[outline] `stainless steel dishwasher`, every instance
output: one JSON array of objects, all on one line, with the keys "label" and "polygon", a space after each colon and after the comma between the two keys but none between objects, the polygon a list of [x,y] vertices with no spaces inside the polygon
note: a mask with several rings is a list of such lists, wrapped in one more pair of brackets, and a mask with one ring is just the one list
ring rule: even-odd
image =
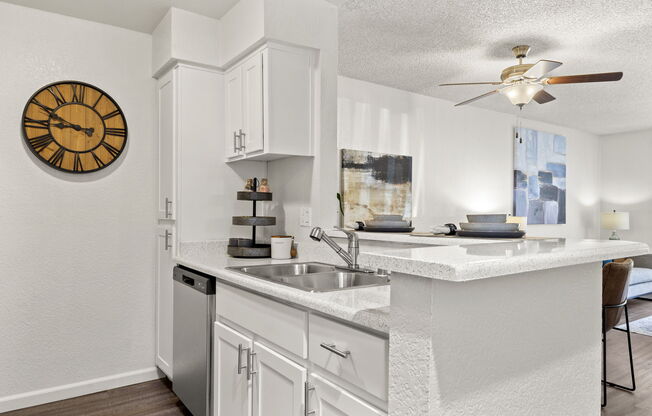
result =
[{"label": "stainless steel dishwasher", "polygon": [[209,416],[211,409],[212,342],[212,330],[215,317],[215,279],[211,276],[196,272],[180,267],[175,267],[173,275],[174,282],[173,333],[173,391],[194,416]]}]

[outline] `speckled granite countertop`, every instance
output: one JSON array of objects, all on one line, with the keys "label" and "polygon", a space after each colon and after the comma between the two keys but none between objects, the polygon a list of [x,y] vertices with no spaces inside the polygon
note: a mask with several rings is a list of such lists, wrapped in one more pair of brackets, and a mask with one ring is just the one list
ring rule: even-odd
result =
[{"label": "speckled granite countertop", "polygon": [[291,260],[253,259],[237,259],[226,256],[226,242],[215,241],[196,243],[181,243],[175,262],[189,268],[215,276],[220,279],[246,289],[288,302],[386,334],[389,332],[390,285],[384,286],[318,293],[313,293],[251,277],[226,269],[226,267],[294,262],[317,261],[339,265],[345,265],[330,248],[321,245],[317,251],[307,248],[313,243],[301,243],[299,258]]},{"label": "speckled granite countertop", "polygon": [[[418,238],[405,235],[392,241],[381,241],[381,236],[373,237],[374,241],[361,242],[359,262],[363,267],[387,269],[396,272],[449,281],[460,282],[593,262],[649,253],[647,244],[626,241],[550,239],[514,240],[480,240],[474,239],[426,237]],[[311,242],[300,242],[299,258],[291,260],[253,259],[237,259],[226,256],[226,241],[181,243],[175,261],[182,265],[214,276],[229,283],[369,328],[384,333],[389,333],[390,286],[362,288],[320,293],[312,293],[240,274],[225,268],[250,265],[313,261],[342,265],[342,260],[329,248],[322,244]]]},{"label": "speckled granite countertop", "polygon": [[464,244],[442,247],[418,247],[386,250],[360,251],[359,263],[371,268],[382,268],[402,273],[449,281],[460,282],[561,267],[645,254],[649,252],[648,245],[641,243],[626,241],[551,238],[547,239],[514,240],[498,242],[493,244]]}]

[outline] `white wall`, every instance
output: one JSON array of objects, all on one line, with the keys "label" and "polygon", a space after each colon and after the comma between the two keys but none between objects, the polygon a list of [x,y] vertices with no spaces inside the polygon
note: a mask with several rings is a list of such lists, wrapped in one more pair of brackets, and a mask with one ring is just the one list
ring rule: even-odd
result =
[{"label": "white wall", "polygon": [[[56,399],[130,381],[134,382],[157,376],[154,367],[154,302],[156,179],[157,148],[155,144],[155,83],[151,76],[151,39],[149,35],[12,5],[0,2],[0,92],[0,228],[2,235],[0,243],[0,412],[15,406]],[[82,175],[57,172],[35,159],[23,143],[20,127],[21,114],[27,99],[41,86],[58,80],[81,80],[95,85],[111,94],[125,112],[129,130],[128,146],[120,159],[104,171]]]},{"label": "white wall", "polygon": [[[413,219],[417,230],[427,231],[430,225],[464,221],[466,213],[512,213],[513,163],[513,130],[516,124],[516,116],[469,107],[454,107],[451,102],[344,77],[338,77],[338,148],[343,148],[411,155],[413,159]],[[524,119],[521,126],[565,135],[568,140],[567,224],[528,226],[528,234],[532,236],[595,238],[599,237],[600,148],[597,136],[573,129]],[[536,111],[536,103],[523,111],[523,118],[530,111]]]},{"label": "white wall", "polygon": [[[601,192],[603,212],[614,210],[630,212],[630,231],[617,231],[622,239],[644,242],[652,246],[652,129],[634,132],[601,136],[601,149],[602,183]],[[610,235],[610,231],[602,230],[602,237],[606,239]]]}]

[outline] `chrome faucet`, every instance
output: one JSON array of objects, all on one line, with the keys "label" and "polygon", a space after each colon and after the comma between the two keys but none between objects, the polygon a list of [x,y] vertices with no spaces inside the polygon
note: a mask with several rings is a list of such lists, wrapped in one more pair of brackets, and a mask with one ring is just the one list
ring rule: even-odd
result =
[{"label": "chrome faucet", "polygon": [[345,251],[334,241],[319,227],[315,227],[311,230],[310,237],[316,241],[323,241],[333,249],[348,265],[351,269],[360,269],[360,268],[357,262],[358,258],[359,246],[358,236],[355,232],[346,230],[336,226],[335,228],[345,233],[348,240],[348,251]]}]

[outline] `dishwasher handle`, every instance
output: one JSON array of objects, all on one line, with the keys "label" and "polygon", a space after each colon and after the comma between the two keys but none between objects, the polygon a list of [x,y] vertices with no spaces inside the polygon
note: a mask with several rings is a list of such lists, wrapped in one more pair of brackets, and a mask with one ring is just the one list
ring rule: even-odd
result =
[{"label": "dishwasher handle", "polygon": [[174,267],[173,280],[181,285],[198,291],[207,295],[215,294],[215,285],[214,278],[184,269],[180,267]]}]

